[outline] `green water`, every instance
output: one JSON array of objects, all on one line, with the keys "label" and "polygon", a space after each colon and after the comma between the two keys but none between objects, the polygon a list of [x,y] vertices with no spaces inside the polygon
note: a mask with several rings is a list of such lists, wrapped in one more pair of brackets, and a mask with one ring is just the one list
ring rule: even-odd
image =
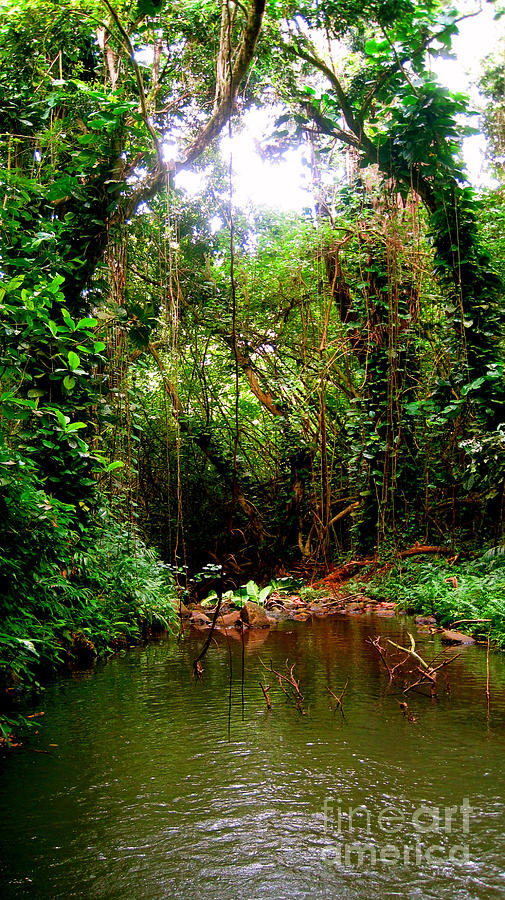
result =
[{"label": "green water", "polygon": [[[489,719],[485,701],[486,649],[470,646],[446,671],[448,681],[441,680],[438,702],[410,693],[407,702],[417,722],[406,722],[378,658],[365,639],[378,634],[402,642],[407,625],[398,620],[355,616],[284,624],[279,630],[253,635],[245,650],[244,720],[241,707],[241,642],[232,641],[233,672],[230,741],[228,737],[229,657],[223,639],[206,656],[204,680],[193,683],[190,665],[203,638],[197,637],[178,642],[173,638],[117,656],[96,671],[58,680],[47,688],[41,706],[46,712],[38,735],[1,762],[0,787],[1,898],[201,898],[205,900],[323,898],[505,898],[505,656],[490,655],[492,699]],[[306,715],[299,715],[263,670],[260,660],[279,668],[294,664],[304,697]],[[348,678],[343,717],[332,711],[326,685],[339,695]],[[419,635],[419,651],[430,659],[440,648],[434,638]],[[271,685],[272,711],[268,712],[258,682],[266,677]],[[445,807],[458,807],[446,816]]]}]

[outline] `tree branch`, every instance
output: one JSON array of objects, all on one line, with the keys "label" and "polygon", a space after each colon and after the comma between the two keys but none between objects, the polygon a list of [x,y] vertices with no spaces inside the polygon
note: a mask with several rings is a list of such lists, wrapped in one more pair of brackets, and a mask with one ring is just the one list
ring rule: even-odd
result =
[{"label": "tree branch", "polygon": [[354,112],[342,85],[333,70],[327,65],[315,54],[308,53],[299,46],[295,47],[289,48],[289,52],[308,62],[324,74],[330,83],[334,90],[344,117],[349,128],[356,138],[359,146],[363,148],[367,154],[376,153],[376,147],[365,133],[362,119]]},{"label": "tree branch", "polygon": [[[208,122],[202,127],[179,160],[166,164],[158,156],[158,164],[147,180],[133,194],[127,204],[126,219],[134,214],[141,203],[149,201],[165,183],[168,175],[175,175],[190,165],[200,156],[222,129],[231,115],[240,85],[249,68],[253,58],[257,40],[260,33],[265,6],[265,0],[251,0],[247,21],[244,27],[240,44],[233,67],[232,75],[223,86],[219,77],[216,87],[214,110]],[[227,34],[221,29],[221,44],[218,56],[218,60],[222,57],[224,50],[222,42],[227,42]]]}]

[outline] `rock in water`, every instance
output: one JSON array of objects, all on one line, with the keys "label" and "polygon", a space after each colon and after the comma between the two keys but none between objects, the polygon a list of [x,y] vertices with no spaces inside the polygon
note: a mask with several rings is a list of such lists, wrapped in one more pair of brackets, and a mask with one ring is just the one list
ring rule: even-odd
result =
[{"label": "rock in water", "polygon": [[441,635],[441,639],[442,643],[449,644],[471,644],[475,643],[474,639],[470,636],[456,631],[448,630],[444,630]]},{"label": "rock in water", "polygon": [[212,624],[212,620],[204,613],[196,610],[191,613],[190,620],[191,624],[202,627],[203,626],[209,626]]},{"label": "rock in water", "polygon": [[239,609],[229,613],[218,618],[218,626],[226,627],[230,627],[235,626],[240,618],[241,618]]},{"label": "rock in water", "polygon": [[266,628],[270,627],[270,620],[264,609],[257,604],[251,601],[246,601],[240,612],[241,619],[251,628]]}]

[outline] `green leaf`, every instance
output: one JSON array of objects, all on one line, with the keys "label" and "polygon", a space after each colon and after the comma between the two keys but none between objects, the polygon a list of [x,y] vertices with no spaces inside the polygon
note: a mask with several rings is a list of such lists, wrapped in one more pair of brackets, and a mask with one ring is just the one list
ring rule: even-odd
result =
[{"label": "green leaf", "polygon": [[122,461],[114,461],[110,463],[110,464],[106,466],[105,471],[107,472],[111,472],[117,469],[122,468],[124,467],[125,463]]},{"label": "green leaf", "polygon": [[75,387],[76,383],[76,379],[68,375],[64,378],[63,383],[66,390],[70,391]]},{"label": "green leaf", "polygon": [[98,320],[94,318],[81,318],[77,323],[76,328],[79,329],[93,328],[97,326]]},{"label": "green leaf", "polygon": [[16,639],[20,645],[21,644],[24,648],[28,650],[36,656],[40,656],[39,655],[35,647],[31,641],[26,639],[22,639],[16,638]]},{"label": "green leaf", "polygon": [[388,44],[387,40],[382,41],[378,42],[374,38],[365,42],[365,54],[372,56],[382,53],[388,49]]},{"label": "green leaf", "polygon": [[17,290],[24,281],[26,275],[18,275],[11,279],[6,288],[6,292],[9,293]]},{"label": "green leaf", "polygon": [[53,410],[53,411],[55,415],[58,422],[62,428],[66,429],[69,420],[60,410],[56,409]]},{"label": "green leaf", "polygon": [[65,322],[65,323],[70,330],[75,331],[76,327],[75,323],[69,313],[67,309],[63,308],[62,311],[62,316]]},{"label": "green leaf", "polygon": [[259,595],[259,590],[257,585],[254,581],[250,580],[245,587],[248,597],[252,598],[257,600]]},{"label": "green leaf", "polygon": [[70,369],[73,371],[79,368],[80,364],[80,357],[73,351],[68,351],[68,360]]},{"label": "green leaf", "polygon": [[272,585],[268,585],[260,590],[259,594],[258,601],[262,606],[270,594],[272,593],[273,589]]}]

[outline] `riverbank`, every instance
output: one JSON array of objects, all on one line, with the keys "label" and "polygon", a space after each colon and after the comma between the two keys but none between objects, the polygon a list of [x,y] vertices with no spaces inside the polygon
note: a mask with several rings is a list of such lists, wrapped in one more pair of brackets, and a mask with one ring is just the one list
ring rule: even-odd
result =
[{"label": "riverbank", "polygon": [[51,552],[38,541],[34,530],[31,556],[24,559],[24,565],[14,564],[15,550],[10,544],[11,566],[3,559],[4,569],[11,575],[5,582],[8,586],[0,597],[0,746],[10,741],[10,736],[31,723],[19,711],[27,697],[39,695],[45,684],[58,672],[76,666],[92,668],[95,661],[145,639],[151,630],[164,630],[176,625],[177,592],[171,568],[129,528],[109,516],[71,545],[63,531]]},{"label": "riverbank", "polygon": [[[413,547],[407,557],[389,560],[359,559],[332,566],[322,578],[289,591],[272,590],[263,605],[247,601],[246,610],[257,607],[252,620],[232,603],[223,603],[215,627],[216,634],[240,639],[242,632],[249,633],[249,641],[262,642],[261,632],[285,620],[302,621],[334,615],[393,617],[398,611],[416,614],[420,626],[432,632],[457,631],[462,641],[475,639],[503,649],[505,644],[505,554],[502,547],[487,551],[479,556],[459,555],[449,557],[418,551]],[[18,702],[32,690],[37,691],[57,671],[76,664],[91,667],[97,659],[149,638],[149,627],[162,628],[176,624],[177,600],[170,572],[141,542],[137,542],[135,554],[117,554],[117,534],[114,542],[103,543],[95,555],[101,554],[102,567],[88,568],[80,602],[69,606],[63,601],[58,607],[60,618],[40,620],[30,608],[25,622],[19,618],[1,647],[4,708],[0,718],[0,733],[5,738],[29,723],[17,712]],[[205,633],[212,627],[213,607],[196,604],[188,609],[181,605],[184,625]],[[76,594],[78,578],[58,572],[59,583]]]},{"label": "riverbank", "polygon": [[[415,545],[402,556],[384,560],[374,558],[356,559],[330,567],[326,575],[290,592],[274,590],[264,602],[264,618],[257,614],[256,627],[272,626],[285,619],[304,621],[314,616],[374,614],[385,617],[404,612],[419,616],[425,626],[440,632],[457,630],[463,639],[487,642],[500,649],[505,648],[505,552],[503,547],[490,549],[480,555],[465,553],[442,556],[439,548],[428,548]],[[216,626],[217,631],[242,629],[241,621],[248,628],[249,622],[240,612],[242,601],[222,603]],[[187,613],[187,618],[193,627],[205,630],[211,626],[213,608],[204,601],[204,605],[196,604]]]},{"label": "riverbank", "polygon": [[[394,601],[398,610],[435,618],[437,625],[446,629],[455,627],[479,641],[488,642],[500,649],[505,649],[505,547],[499,546],[480,553],[463,552],[446,556],[421,553],[383,563],[372,562],[361,566],[349,573],[345,589],[352,593],[366,593],[369,598],[382,601]],[[338,587],[342,589],[342,580]]]}]

